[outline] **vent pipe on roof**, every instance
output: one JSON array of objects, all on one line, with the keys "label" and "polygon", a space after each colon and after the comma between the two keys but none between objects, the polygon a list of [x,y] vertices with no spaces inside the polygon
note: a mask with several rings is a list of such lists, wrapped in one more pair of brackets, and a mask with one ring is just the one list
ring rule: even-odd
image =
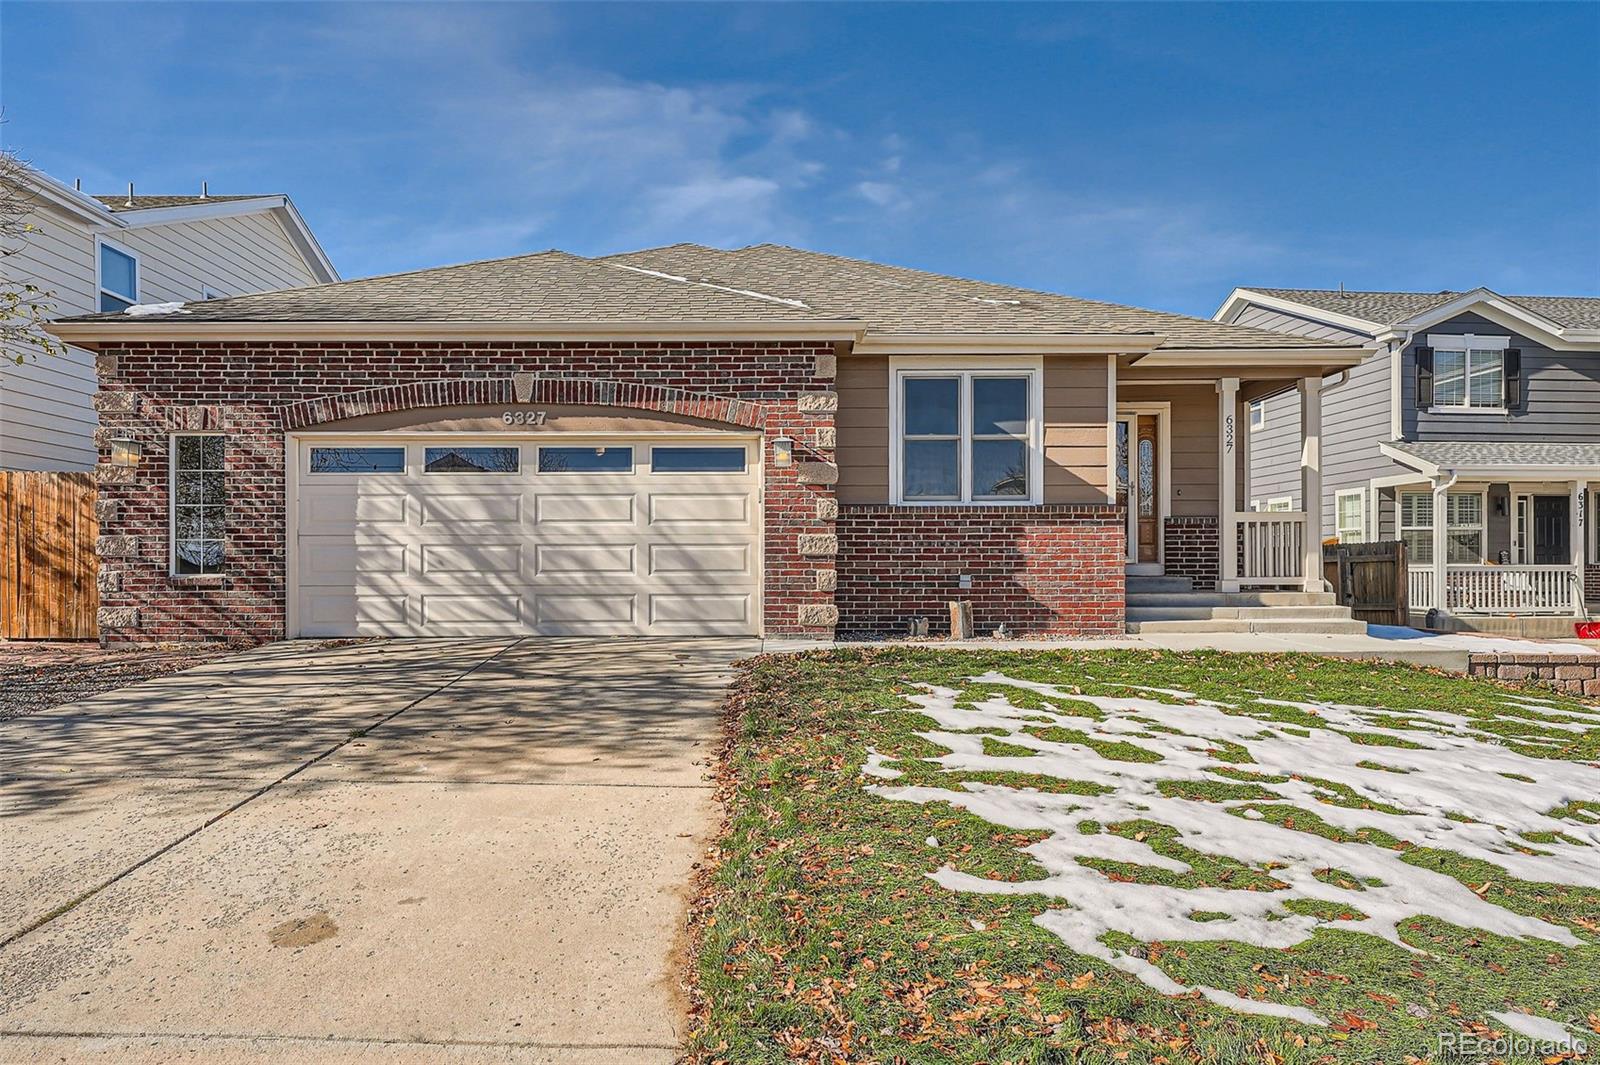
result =
[{"label": "vent pipe on roof", "polygon": [[127,199],[125,205],[126,208],[134,208],[134,183],[130,180],[128,187]]},{"label": "vent pipe on roof", "polygon": [[208,199],[208,181],[202,180],[202,187],[200,197],[202,199]]},{"label": "vent pipe on roof", "polygon": [[74,185],[74,190],[80,192],[82,187],[81,177],[79,178],[75,178]]},{"label": "vent pipe on roof", "polygon": [[1346,293],[1344,284],[1341,280],[1339,287],[1339,294],[1340,298],[1349,298],[1347,293]]}]

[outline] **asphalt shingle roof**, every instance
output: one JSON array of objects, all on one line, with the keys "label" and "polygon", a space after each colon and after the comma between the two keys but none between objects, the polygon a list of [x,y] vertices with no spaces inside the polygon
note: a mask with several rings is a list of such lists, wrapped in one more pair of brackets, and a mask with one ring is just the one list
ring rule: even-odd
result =
[{"label": "asphalt shingle roof", "polygon": [[143,195],[134,196],[130,207],[127,194],[95,195],[94,198],[115,213],[130,210],[138,210],[254,199],[276,194],[261,193],[246,195]]},{"label": "asphalt shingle roof", "polygon": [[131,322],[413,322],[850,322],[878,334],[922,333],[987,335],[1160,334],[1168,348],[1257,348],[1328,347],[1327,342],[1277,332],[862,261],[770,244],[729,250],[682,244],[593,259],[552,251],[309,287],[218,299],[184,306],[183,313],[134,318],[115,315],[85,316],[74,321],[121,319]]},{"label": "asphalt shingle roof", "polygon": [[[1244,286],[1247,290],[1350,316],[1383,325],[1399,322],[1464,295],[1462,291],[1415,292],[1345,291],[1272,288]],[[1502,298],[1565,327],[1600,328],[1600,297],[1511,295]]]},{"label": "asphalt shingle roof", "polygon": [[1427,442],[1395,442],[1388,446],[1443,468],[1462,469],[1477,467],[1562,466],[1587,467],[1600,467],[1600,443],[1531,441],[1497,442],[1465,441],[1431,441]]}]

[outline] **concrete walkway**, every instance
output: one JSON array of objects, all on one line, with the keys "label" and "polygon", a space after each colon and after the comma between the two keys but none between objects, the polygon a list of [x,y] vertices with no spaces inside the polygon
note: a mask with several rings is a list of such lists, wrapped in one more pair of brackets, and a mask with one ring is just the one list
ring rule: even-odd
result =
[{"label": "concrete walkway", "polygon": [[864,641],[817,641],[770,639],[764,642],[763,651],[775,653],[794,652],[840,646],[875,646],[898,645],[950,649],[1029,650],[1075,649],[1080,650],[1213,651],[1268,654],[1299,653],[1346,658],[1406,663],[1456,673],[1466,673],[1470,654],[1600,654],[1593,641],[1529,640],[1461,633],[1443,634],[1384,626],[1369,626],[1368,634],[1164,633],[1088,639],[1004,639],[982,638],[961,642],[939,639]]},{"label": "concrete walkway", "polygon": [[706,770],[714,749],[720,701],[732,661],[759,649],[755,641],[487,640],[392,641],[329,647],[281,644],[0,725],[5,777],[0,782],[0,1061],[229,1062],[671,1062],[683,1030],[679,987],[683,896],[715,814]]}]

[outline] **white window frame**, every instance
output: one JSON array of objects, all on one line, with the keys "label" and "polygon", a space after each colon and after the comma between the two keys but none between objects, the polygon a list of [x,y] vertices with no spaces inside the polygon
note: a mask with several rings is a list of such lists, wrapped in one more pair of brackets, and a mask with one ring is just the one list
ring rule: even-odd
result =
[{"label": "white window frame", "polygon": [[[1365,488],[1355,488],[1335,491],[1335,531],[1339,538],[1340,543],[1354,543],[1365,542],[1369,539],[1367,493]],[[1357,533],[1359,538],[1346,540],[1345,535],[1347,528],[1342,523],[1342,512],[1341,505],[1344,500],[1354,497],[1359,501],[1359,525],[1348,527]]]},{"label": "white window frame", "polygon": [[[226,480],[224,476],[225,493],[224,508],[225,518],[223,543],[224,547],[223,565],[218,571],[207,573],[192,573],[180,572],[178,568],[177,546],[176,509],[178,474],[178,441],[183,438],[196,437],[225,437],[224,433],[216,431],[188,431],[169,434],[168,439],[168,470],[167,479],[168,501],[168,535],[169,551],[168,568],[169,576],[181,580],[203,580],[223,577],[228,573],[227,560],[226,519],[227,501]],[[226,444],[224,440],[224,475],[226,462]]]},{"label": "white window frame", "polygon": [[[890,359],[890,501],[899,506],[991,506],[1000,507],[1039,505],[1043,500],[1044,459],[1043,438],[1043,359],[999,361],[983,357],[957,358],[927,358],[914,356]],[[959,377],[959,498],[937,500],[903,498],[904,380],[917,377]],[[971,408],[972,378],[977,377],[1026,377],[1028,382],[1028,427],[1024,440],[1028,461],[1028,495],[1014,498],[973,497],[970,454],[972,441]]]},{"label": "white window frame", "polygon": [[1267,499],[1262,510],[1266,512],[1290,512],[1294,511],[1293,500],[1292,496],[1281,496]]},{"label": "white window frame", "polygon": [[[1510,338],[1506,336],[1479,336],[1475,334],[1430,334],[1427,339],[1433,352],[1434,374],[1434,395],[1438,395],[1438,366],[1440,353],[1461,354],[1463,362],[1463,403],[1435,403],[1429,407],[1429,413],[1505,415],[1508,411],[1504,404],[1505,386],[1505,351],[1510,347]],[[1499,399],[1493,404],[1472,404],[1471,399],[1471,385],[1474,356],[1491,356],[1499,359],[1502,385]]]},{"label": "white window frame", "polygon": [[105,288],[103,282],[102,259],[102,248],[107,247],[130,258],[133,262],[134,283],[132,305],[141,304],[140,294],[142,285],[142,265],[138,254],[129,248],[101,235],[96,235],[94,251],[95,286],[94,313],[116,313],[102,311],[101,296],[108,295],[118,300],[128,299],[125,295]]},{"label": "white window frame", "polygon": [[[1446,508],[1443,518],[1446,522],[1446,565],[1481,565],[1487,562],[1488,539],[1487,532],[1489,512],[1488,488],[1451,491],[1447,493]],[[1396,536],[1403,541],[1407,532],[1433,532],[1433,523],[1441,519],[1439,514],[1431,514],[1432,521],[1426,526],[1405,523],[1404,497],[1410,495],[1427,496],[1430,500],[1430,510],[1433,493],[1431,489],[1416,490],[1399,490],[1396,495]],[[1449,537],[1452,532],[1475,532],[1479,534],[1479,548],[1477,558],[1472,561],[1451,561],[1448,556],[1449,550]],[[1474,525],[1449,525],[1449,497],[1478,497],[1480,522]],[[1435,562],[1430,562],[1422,565],[1432,566]]]},{"label": "white window frame", "polygon": [[1266,427],[1266,399],[1258,399],[1249,402],[1247,410],[1249,431],[1253,432],[1260,431]]}]

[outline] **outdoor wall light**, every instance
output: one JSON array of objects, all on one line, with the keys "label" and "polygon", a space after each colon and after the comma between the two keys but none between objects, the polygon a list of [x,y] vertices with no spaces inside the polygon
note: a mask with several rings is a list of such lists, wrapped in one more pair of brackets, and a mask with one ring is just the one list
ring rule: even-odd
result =
[{"label": "outdoor wall light", "polygon": [[792,465],[794,460],[794,440],[786,437],[780,437],[773,440],[773,453],[774,465],[778,467],[787,467]]},{"label": "outdoor wall light", "polygon": [[129,438],[114,438],[111,442],[110,461],[112,465],[129,467],[138,465],[142,458],[142,445],[136,440]]}]

